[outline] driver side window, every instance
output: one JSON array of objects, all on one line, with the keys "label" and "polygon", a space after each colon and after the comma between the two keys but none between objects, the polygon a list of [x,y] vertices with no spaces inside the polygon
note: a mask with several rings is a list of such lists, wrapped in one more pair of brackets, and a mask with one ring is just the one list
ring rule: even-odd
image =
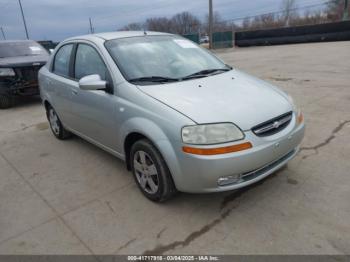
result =
[{"label": "driver side window", "polygon": [[100,75],[101,79],[103,80],[107,80],[107,68],[105,64],[100,56],[94,48],[86,44],[79,44],[77,49],[75,63],[75,79],[79,80],[83,77],[89,75],[96,74]]}]

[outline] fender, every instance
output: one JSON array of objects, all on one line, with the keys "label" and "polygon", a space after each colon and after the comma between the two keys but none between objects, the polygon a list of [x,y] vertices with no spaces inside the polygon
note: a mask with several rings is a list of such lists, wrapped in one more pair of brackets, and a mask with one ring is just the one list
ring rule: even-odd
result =
[{"label": "fender", "polygon": [[175,180],[181,177],[176,174],[181,174],[181,170],[179,165],[178,160],[171,142],[170,142],[168,138],[162,129],[156,124],[148,119],[139,117],[135,117],[130,119],[125,122],[120,129],[120,135],[119,148],[123,148],[123,153],[125,157],[124,146],[124,142],[127,136],[132,133],[138,133],[144,136],[150,140],[160,152],[166,162],[171,173],[175,184],[177,187],[177,181]]}]

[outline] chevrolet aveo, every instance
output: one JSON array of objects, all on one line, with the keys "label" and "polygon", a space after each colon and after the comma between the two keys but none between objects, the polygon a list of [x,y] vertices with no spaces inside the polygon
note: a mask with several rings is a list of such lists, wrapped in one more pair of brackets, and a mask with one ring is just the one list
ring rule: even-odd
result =
[{"label": "chevrolet aveo", "polygon": [[264,178],[279,169],[295,156],[304,135],[304,123],[302,114],[295,106],[290,96],[270,84],[230,67],[208,51],[179,36],[169,34],[150,32],[118,32],[91,35],[72,38],[64,41],[58,46],[48,62],[39,72],[39,80],[41,95],[53,134],[60,139],[66,139],[73,133],[126,161],[127,169],[132,171],[137,185],[145,196],[154,201],[165,201],[178,191],[195,193],[228,191],[247,186]]}]

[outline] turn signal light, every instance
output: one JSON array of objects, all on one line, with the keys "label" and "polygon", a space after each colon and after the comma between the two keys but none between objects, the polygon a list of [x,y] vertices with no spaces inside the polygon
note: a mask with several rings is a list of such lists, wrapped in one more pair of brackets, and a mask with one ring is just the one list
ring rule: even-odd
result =
[{"label": "turn signal light", "polygon": [[216,148],[197,148],[185,146],[181,149],[183,149],[183,152],[191,154],[200,155],[213,155],[224,154],[241,151],[249,149],[253,147],[251,143],[250,142],[246,142],[246,143],[239,144],[231,146]]},{"label": "turn signal light", "polygon": [[301,113],[300,111],[297,118],[298,124],[301,124],[303,122],[304,118],[302,111]]}]

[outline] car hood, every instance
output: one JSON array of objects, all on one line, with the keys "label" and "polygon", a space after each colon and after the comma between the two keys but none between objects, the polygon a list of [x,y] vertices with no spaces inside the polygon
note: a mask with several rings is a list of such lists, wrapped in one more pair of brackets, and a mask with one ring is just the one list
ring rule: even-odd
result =
[{"label": "car hood", "polygon": [[48,55],[38,55],[36,56],[26,56],[12,57],[0,58],[0,67],[22,67],[31,66],[44,65],[48,61],[49,57]]},{"label": "car hood", "polygon": [[233,70],[228,72],[204,78],[168,84],[140,86],[139,87],[143,92],[156,99],[187,116],[199,124],[225,122],[231,122],[236,124],[244,131],[249,130],[256,125],[288,112],[292,111],[292,106],[288,99],[287,94],[268,83],[237,70]]}]

